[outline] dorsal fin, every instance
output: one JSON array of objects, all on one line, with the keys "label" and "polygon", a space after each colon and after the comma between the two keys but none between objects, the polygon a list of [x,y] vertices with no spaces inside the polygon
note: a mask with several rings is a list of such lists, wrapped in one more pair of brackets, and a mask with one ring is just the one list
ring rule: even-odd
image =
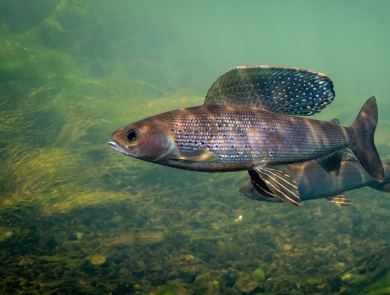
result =
[{"label": "dorsal fin", "polygon": [[295,68],[262,65],[258,66],[241,66],[232,68],[219,77],[209,90],[205,99],[204,104],[213,105],[236,105],[263,108],[274,112],[292,115],[312,115],[319,112],[333,101],[335,94],[333,88],[333,84],[330,78],[324,74],[317,72]]}]

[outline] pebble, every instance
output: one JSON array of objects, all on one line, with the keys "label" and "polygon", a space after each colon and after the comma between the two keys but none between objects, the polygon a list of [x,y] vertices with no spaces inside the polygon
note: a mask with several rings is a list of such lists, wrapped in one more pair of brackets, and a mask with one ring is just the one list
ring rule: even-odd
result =
[{"label": "pebble", "polygon": [[104,256],[100,255],[97,255],[93,257],[90,262],[91,262],[91,264],[96,266],[104,264],[106,262],[106,258]]}]

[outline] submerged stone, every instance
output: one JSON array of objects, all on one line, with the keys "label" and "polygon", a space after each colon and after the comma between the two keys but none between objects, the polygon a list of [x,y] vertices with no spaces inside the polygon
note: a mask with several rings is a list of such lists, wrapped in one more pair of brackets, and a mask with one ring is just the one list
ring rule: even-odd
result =
[{"label": "submerged stone", "polygon": [[91,261],[90,261],[92,265],[95,265],[96,266],[104,264],[106,262],[106,258],[104,256],[100,255],[95,255],[97,256],[92,257]]}]

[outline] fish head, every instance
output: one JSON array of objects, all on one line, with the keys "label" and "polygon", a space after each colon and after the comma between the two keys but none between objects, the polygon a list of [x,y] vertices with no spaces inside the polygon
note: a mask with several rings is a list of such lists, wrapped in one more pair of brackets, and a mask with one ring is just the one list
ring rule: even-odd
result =
[{"label": "fish head", "polygon": [[155,162],[170,156],[176,155],[176,146],[173,135],[169,129],[163,124],[159,122],[155,122],[150,119],[144,119],[144,120],[124,126],[115,131],[109,138],[109,146],[115,150],[126,155],[136,158],[151,162]]}]

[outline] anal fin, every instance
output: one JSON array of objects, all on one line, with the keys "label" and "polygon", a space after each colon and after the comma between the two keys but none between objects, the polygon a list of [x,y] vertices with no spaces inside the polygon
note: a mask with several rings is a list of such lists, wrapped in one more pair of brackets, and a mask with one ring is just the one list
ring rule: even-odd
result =
[{"label": "anal fin", "polygon": [[346,194],[341,194],[332,197],[324,198],[327,200],[339,206],[346,206],[351,205],[351,201],[348,199]]},{"label": "anal fin", "polygon": [[297,184],[291,175],[289,170],[283,166],[273,166],[271,167],[257,167],[250,171],[251,179],[255,189],[262,195],[264,195],[264,191],[258,191],[258,187],[253,183],[254,179],[251,173],[255,172],[260,179],[265,183],[267,187],[272,193],[270,196],[274,195],[274,196],[279,198],[285,202],[298,206],[301,202]]},{"label": "anal fin", "polygon": [[318,163],[326,172],[335,177],[337,177],[339,173],[340,169],[341,162],[343,154],[340,150],[339,150],[320,158],[316,159]]}]

